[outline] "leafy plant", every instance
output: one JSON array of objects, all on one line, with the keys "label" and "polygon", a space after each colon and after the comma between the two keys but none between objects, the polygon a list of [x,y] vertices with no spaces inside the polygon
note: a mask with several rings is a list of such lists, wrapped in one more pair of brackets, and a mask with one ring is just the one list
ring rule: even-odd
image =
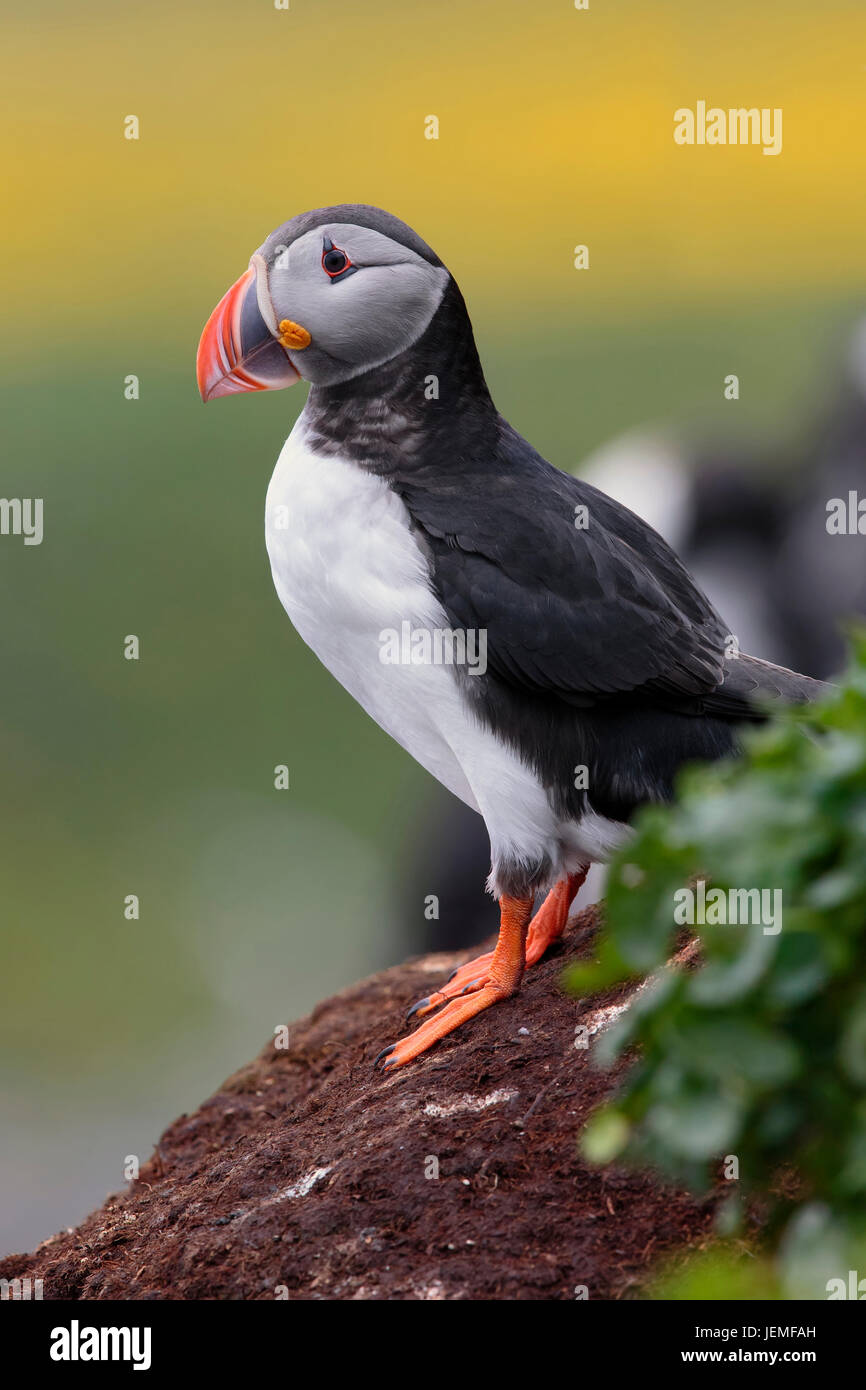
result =
[{"label": "leafy plant", "polygon": [[[618,1159],[655,1167],[696,1190],[728,1189],[718,1215],[722,1233],[736,1231],[747,1195],[757,1194],[776,1257],[773,1278],[785,1291],[824,1297],[826,1279],[846,1273],[864,1235],[866,1204],[866,634],[856,638],[852,663],[843,681],[814,706],[775,713],[767,724],[747,734],[742,759],[684,771],[674,806],[646,808],[636,823],[636,838],[614,861],[609,882],[606,926],[597,963],[574,968],[569,975],[570,988],[581,995],[629,977],[650,976],[649,982],[596,1046],[595,1059],[606,1066],[636,1045],[637,1054],[616,1097],[590,1120],[582,1140],[583,1152],[596,1163]],[[692,902],[709,908],[694,928],[702,945],[697,969],[668,966],[683,935],[682,915]]]}]

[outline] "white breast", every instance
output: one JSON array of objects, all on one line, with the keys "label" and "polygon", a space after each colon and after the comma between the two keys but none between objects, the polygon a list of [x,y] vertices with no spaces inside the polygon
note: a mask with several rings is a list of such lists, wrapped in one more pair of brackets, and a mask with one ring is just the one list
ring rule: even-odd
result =
[{"label": "white breast", "polygon": [[561,868],[579,852],[572,843],[575,828],[557,825],[544,789],[518,756],[475,720],[460,690],[453,667],[441,664],[388,664],[382,662],[383,635],[408,623],[414,631],[448,629],[448,617],[430,590],[427,563],[413,535],[408,511],[386,483],[350,460],[314,453],[306,444],[303,414],[282,450],[269,487],[266,504],[266,542],[277,594],[298,632],[323,663],[381,727],[451,791],[484,816],[491,839],[494,868],[500,854],[529,862],[548,854]]},{"label": "white breast", "polygon": [[444,667],[382,664],[383,634],[407,620],[415,627],[445,627],[447,619],[431,593],[423,559],[411,535],[406,507],[384,482],[351,462],[311,452],[306,445],[301,419],[284,446],[270,484],[266,504],[266,540],[276,591],[295,628],[324,664],[367,712],[428,770],[467,803],[478,809],[464,773],[440,731],[440,721],[460,703],[453,671]]}]

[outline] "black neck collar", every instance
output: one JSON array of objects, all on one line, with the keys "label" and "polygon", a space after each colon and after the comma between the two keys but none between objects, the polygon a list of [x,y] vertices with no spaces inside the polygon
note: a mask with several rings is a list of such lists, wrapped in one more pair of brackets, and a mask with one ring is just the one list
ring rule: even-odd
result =
[{"label": "black neck collar", "polygon": [[304,413],[309,445],[316,452],[345,456],[394,482],[422,471],[431,463],[448,472],[448,463],[491,444],[495,436],[497,414],[486,385],[465,303],[456,283],[450,278],[441,302],[428,327],[416,343],[394,359],[340,384],[311,387]]}]

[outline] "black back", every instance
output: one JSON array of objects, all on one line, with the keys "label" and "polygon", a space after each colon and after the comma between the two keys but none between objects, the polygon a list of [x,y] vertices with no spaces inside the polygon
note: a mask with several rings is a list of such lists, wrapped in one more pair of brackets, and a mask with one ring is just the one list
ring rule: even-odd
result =
[{"label": "black back", "polygon": [[[665,541],[640,518],[587,483],[552,467],[498,414],[487,390],[463,297],[452,279],[436,314],[419,342],[395,359],[343,384],[312,389],[306,412],[313,449],[350,457],[386,479],[404,501],[430,566],[431,583],[454,629],[485,629],[489,666],[486,676],[458,675],[482,719],[535,767],[560,811],[576,818],[589,807],[617,820],[626,820],[640,802],[670,798],[675,772],[686,761],[719,757],[734,749],[738,721],[763,717],[754,695],[806,700],[820,689],[819,684],[746,656],[731,658],[732,635]],[[575,768],[588,768],[588,788],[576,787]],[[439,395],[429,398],[430,378],[435,378]]]}]

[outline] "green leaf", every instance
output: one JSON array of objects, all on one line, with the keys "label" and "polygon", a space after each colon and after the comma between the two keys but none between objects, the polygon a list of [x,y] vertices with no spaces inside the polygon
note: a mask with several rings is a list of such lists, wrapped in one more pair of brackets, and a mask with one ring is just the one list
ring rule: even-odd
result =
[{"label": "green leaf", "polygon": [[589,1163],[600,1165],[608,1163],[622,1153],[629,1138],[630,1126],[625,1117],[611,1107],[597,1112],[586,1125],[581,1141],[581,1151]]},{"label": "green leaf", "polygon": [[840,1063],[847,1075],[860,1086],[866,1086],[866,992],[862,992],[856,1000],[840,1040],[839,1051]]},{"label": "green leaf", "polygon": [[[598,1131],[589,1125],[586,1142],[597,1160],[649,1164],[685,1185],[707,1190],[718,1182],[719,1160],[735,1153],[739,1172],[737,1194],[761,1213],[764,1232],[787,1231],[784,1242],[766,1236],[774,1260],[749,1287],[765,1286],[778,1296],[783,1273],[789,1296],[827,1297],[820,1275],[827,1268],[854,1269],[855,1238],[866,1223],[866,626],[855,639],[853,660],[844,681],[807,709],[773,711],[764,727],[743,733],[743,756],[682,772],[674,805],[649,807],[635,817],[633,839],[611,866],[606,921],[599,946],[599,967],[571,978],[580,987],[642,974],[655,978],[597,1043],[595,1057],[608,1064],[627,1050],[632,1061],[619,1080],[615,1108]],[[702,878],[740,907],[763,887],[780,892],[783,912],[755,927],[694,922],[701,944],[685,970],[667,971],[665,965],[685,938],[673,915],[678,892]],[[732,1298],[749,1283],[743,1262],[722,1256]],[[706,1286],[724,1284],[717,1264]],[[866,1277],[866,1242],[859,1261]]]},{"label": "green leaf", "polygon": [[736,1138],[743,1115],[741,1106],[731,1097],[720,1094],[684,1094],[676,1099],[659,1103],[651,1107],[647,1115],[647,1125],[651,1133],[675,1154],[697,1160],[721,1157]]},{"label": "green leaf", "polygon": [[[776,953],[778,938],[767,934],[759,927],[751,927],[742,932],[738,938],[740,950],[729,962],[711,961],[692,978],[689,988],[689,997],[694,1003],[712,1007],[727,1005],[740,1001],[754,988],[764,975]],[[729,930],[732,934],[736,929],[717,928],[713,930]]]},{"label": "green leaf", "polygon": [[704,1075],[735,1082],[738,1078],[762,1087],[777,1085],[789,1080],[799,1072],[801,1065],[800,1051],[791,1040],[763,1025],[753,1022],[741,1015],[719,1018],[695,1017],[675,1027],[669,1046],[676,1049],[678,1055],[688,1060],[690,1069]]}]

